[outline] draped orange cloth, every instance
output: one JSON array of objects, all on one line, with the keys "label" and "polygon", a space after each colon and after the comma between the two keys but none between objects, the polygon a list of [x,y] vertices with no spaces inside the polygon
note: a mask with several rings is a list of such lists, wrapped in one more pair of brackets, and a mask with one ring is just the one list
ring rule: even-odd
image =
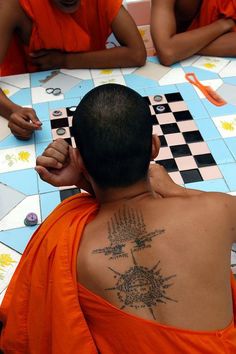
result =
[{"label": "draped orange cloth", "polygon": [[235,282],[232,276],[232,290],[234,309],[234,320],[225,330],[208,332],[184,330],[159,324],[133,316],[122,311],[80,285],[78,290],[76,271],[77,267],[77,254],[84,227],[96,216],[99,207],[94,198],[86,194],[81,194],[69,198],[60,204],[38,229],[34,234],[28,245],[14,274],[0,308],[0,320],[3,324],[3,328],[0,338],[0,347],[5,354],[111,354],[123,353],[173,354],[231,354],[236,353],[236,289]]},{"label": "draped orange cloth", "polygon": [[49,0],[19,0],[21,6],[26,14],[32,21],[32,31],[28,48],[22,45],[18,37],[14,35],[4,61],[0,67],[1,76],[8,75],[19,74],[25,72],[33,72],[38,70],[28,63],[27,56],[31,52],[43,49],[55,49],[67,52],[83,52],[100,50],[105,49],[106,41],[111,32],[111,23],[117,15],[122,4],[122,0],[80,0],[80,4],[78,10],[73,14],[66,14],[61,11]]},{"label": "draped orange cloth", "polygon": [[0,320],[3,324],[3,329],[0,338],[0,347],[4,354],[93,354],[98,353],[80,307],[77,288],[76,265],[78,245],[85,226],[95,215],[98,207],[94,199],[90,195],[82,194],[70,198],[61,203],[37,230],[30,241],[13,276],[0,309]]},{"label": "draped orange cloth", "polygon": [[[99,296],[91,292],[80,284],[78,284],[78,288],[80,304],[94,340],[100,353],[105,354],[117,354],[121,353],[130,354],[138,353],[147,354],[227,354],[236,354],[236,313],[234,309],[234,319],[228,327],[222,330],[216,331],[197,331],[181,329],[164,325],[151,321],[142,319],[118,309]],[[232,275],[232,289],[234,305],[236,307],[236,288],[235,281]]]},{"label": "draped orange cloth", "polygon": [[[224,18],[231,18],[236,21],[236,0],[203,0],[200,11],[199,15],[196,18],[191,25],[189,29],[190,30],[205,26],[210,24],[223,17]],[[234,31],[236,31],[236,27],[235,25]]]}]

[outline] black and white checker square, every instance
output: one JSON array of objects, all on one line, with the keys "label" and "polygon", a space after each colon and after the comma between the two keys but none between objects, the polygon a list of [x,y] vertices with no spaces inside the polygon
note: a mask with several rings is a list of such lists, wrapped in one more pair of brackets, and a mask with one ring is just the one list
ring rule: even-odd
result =
[{"label": "black and white checker square", "polygon": [[[220,178],[221,174],[211,153],[199,130],[180,93],[167,94],[162,96],[162,101],[155,102],[155,96],[150,96],[145,98],[149,105],[153,124],[153,133],[158,135],[161,143],[161,147],[156,162],[164,166],[177,183],[183,184],[202,181],[206,179]],[[161,109],[156,108],[162,105]]]}]

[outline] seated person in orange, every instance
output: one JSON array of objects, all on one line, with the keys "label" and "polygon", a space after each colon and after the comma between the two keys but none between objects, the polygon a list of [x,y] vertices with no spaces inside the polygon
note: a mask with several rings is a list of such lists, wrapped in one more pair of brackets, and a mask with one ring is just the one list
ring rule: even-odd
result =
[{"label": "seated person in orange", "polygon": [[167,66],[196,54],[215,56],[236,56],[236,33],[234,33],[236,28],[234,21],[236,18],[236,0],[230,0],[152,0],[151,19],[151,31],[153,40],[161,63]]},{"label": "seated person in orange", "polygon": [[[0,0],[0,36],[1,40],[0,51],[0,76],[44,70],[63,68],[73,69],[80,68],[103,68],[141,66],[145,63],[146,54],[144,44],[135,24],[131,17],[122,5],[122,0],[10,0],[6,1]],[[30,138],[32,131],[40,128],[40,124],[33,109],[23,109],[6,98],[0,89],[0,114],[9,120],[9,126],[13,134],[24,139]],[[106,50],[106,41],[112,31],[120,43],[122,47],[116,47]]]},{"label": "seated person in orange", "polygon": [[0,347],[5,354],[16,353],[52,354],[135,353],[187,354],[192,353],[236,353],[236,287],[230,268],[230,252],[232,244],[236,239],[236,198],[225,194],[200,192],[183,188],[173,183],[163,168],[157,165],[149,167],[149,161],[157,156],[159,148],[158,136],[152,136],[152,125],[148,103],[137,93],[122,85],[103,85],[92,90],[81,101],[75,113],[73,125],[75,139],[78,149],[74,149],[62,140],[52,143],[37,160],[37,170],[43,179],[57,186],[74,185],[87,190],[92,194],[78,194],[62,202],[43,223],[32,237],[13,276],[0,309],[0,319],[3,323]]}]

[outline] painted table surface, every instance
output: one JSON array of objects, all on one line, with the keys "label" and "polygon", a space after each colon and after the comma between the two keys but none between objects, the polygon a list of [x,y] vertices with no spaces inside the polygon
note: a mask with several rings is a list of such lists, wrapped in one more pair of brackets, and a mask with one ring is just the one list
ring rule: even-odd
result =
[{"label": "painted table surface", "polygon": [[[6,120],[0,117],[0,271],[0,302],[3,296],[8,283],[32,234],[37,226],[25,227],[24,220],[27,214],[31,212],[37,214],[39,223],[44,220],[62,199],[62,193],[68,193],[41,181],[34,169],[36,156],[41,154],[46,147],[55,137],[55,129],[51,126],[53,117],[52,112],[56,110],[61,110],[70,123],[70,114],[83,96],[94,87],[106,83],[117,83],[128,86],[144,96],[166,95],[165,102],[178,111],[182,111],[177,107],[185,106],[192,116],[191,129],[197,131],[202,138],[201,147],[214,162],[213,166],[201,170],[204,178],[191,183],[186,178],[184,181],[185,171],[179,170],[186,170],[185,165],[195,162],[188,157],[184,160],[179,161],[178,171],[173,170],[172,175],[176,182],[191,188],[208,191],[216,191],[236,194],[236,60],[229,58],[215,58],[194,56],[169,68],[161,66],[156,58],[149,58],[145,67],[141,68],[89,70],[59,70],[5,77],[0,77],[0,86],[8,97],[17,104],[34,108],[43,124],[43,129],[34,133],[30,141],[19,141],[9,131]],[[188,72],[194,72],[203,84],[209,85],[226,99],[228,103],[221,107],[215,106],[208,101],[199,90],[187,82],[184,75]],[[164,123],[166,131],[176,126],[182,132],[186,127],[186,123],[172,122],[169,127]],[[174,149],[168,145],[163,147],[161,160],[168,160],[168,154]],[[177,95],[168,95],[178,93],[182,96],[183,103],[168,103]],[[61,88],[60,95],[47,94],[46,88]],[[236,253],[232,250],[232,268],[236,273]],[[179,143],[172,142],[173,147]],[[170,141],[171,133],[166,140]]]}]

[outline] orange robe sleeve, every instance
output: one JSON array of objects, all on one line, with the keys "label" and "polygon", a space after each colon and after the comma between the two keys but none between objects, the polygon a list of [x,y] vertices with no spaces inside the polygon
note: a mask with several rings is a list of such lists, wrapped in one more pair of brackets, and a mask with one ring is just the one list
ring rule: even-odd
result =
[{"label": "orange robe sleeve", "polygon": [[4,324],[0,337],[0,347],[4,354],[24,354],[28,353],[41,354],[96,354],[97,350],[83,315],[79,302],[77,288],[76,265],[77,252],[81,236],[86,223],[90,221],[96,213],[98,206],[92,196],[81,194],[70,198],[61,203],[37,230],[31,239],[12,278],[0,309],[0,321]]},{"label": "orange robe sleeve", "polygon": [[[203,0],[200,12],[199,14],[193,22],[190,27],[189,30],[191,30],[205,26],[210,24],[223,17],[227,18],[231,18],[235,20],[236,20],[236,0]],[[235,25],[234,31],[236,31],[236,27]]]},{"label": "orange robe sleeve", "polygon": [[[37,51],[43,49],[55,49],[67,52],[85,52],[105,49],[106,41],[111,32],[111,24],[118,13],[122,4],[122,0],[81,0],[80,5],[76,13],[72,14],[66,14],[61,11],[49,0],[19,0],[24,11],[32,21],[32,31],[28,48],[21,46],[21,50],[11,43],[10,48],[0,68],[1,76],[19,73],[37,71],[37,68],[29,64],[27,57],[30,52]],[[18,47],[20,46],[19,38],[18,40]]]}]

